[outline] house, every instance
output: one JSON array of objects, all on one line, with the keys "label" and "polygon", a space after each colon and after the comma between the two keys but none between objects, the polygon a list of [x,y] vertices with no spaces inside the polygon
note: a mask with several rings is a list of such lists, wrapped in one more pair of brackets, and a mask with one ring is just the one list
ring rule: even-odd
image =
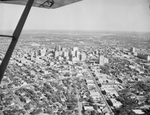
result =
[{"label": "house", "polygon": [[135,114],[140,115],[144,115],[144,112],[140,109],[135,109],[133,110],[132,110]]}]

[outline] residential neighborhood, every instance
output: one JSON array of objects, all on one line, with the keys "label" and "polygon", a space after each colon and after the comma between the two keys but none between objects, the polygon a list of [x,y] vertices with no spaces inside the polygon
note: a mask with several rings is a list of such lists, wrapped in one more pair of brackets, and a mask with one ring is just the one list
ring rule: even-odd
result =
[{"label": "residential neighborhood", "polygon": [[53,48],[49,49],[44,46],[40,45],[33,49],[19,49],[13,55],[0,87],[1,89],[0,97],[1,101],[0,106],[1,114],[4,115],[51,115],[49,114],[58,115],[116,115],[141,114],[145,115],[149,110],[150,105],[149,104],[150,100],[149,91],[150,85],[149,78],[149,69],[147,63],[149,61],[135,57],[132,53],[130,49],[126,49],[121,50],[116,48],[103,51],[108,53],[101,53],[102,49],[97,49],[92,51],[88,51],[81,49],[77,47],[67,48],[57,45]]}]

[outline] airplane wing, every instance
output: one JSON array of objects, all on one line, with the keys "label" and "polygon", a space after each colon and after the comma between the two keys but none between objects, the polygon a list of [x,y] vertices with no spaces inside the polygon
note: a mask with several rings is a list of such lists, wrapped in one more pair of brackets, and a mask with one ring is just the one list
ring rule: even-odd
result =
[{"label": "airplane wing", "polygon": [[[61,7],[67,5],[77,2],[81,1],[83,0],[34,0],[33,6],[38,7],[44,8],[48,8],[49,10],[49,8],[53,9]],[[15,4],[22,5],[26,5],[28,1],[29,0],[0,0],[0,3]]]}]

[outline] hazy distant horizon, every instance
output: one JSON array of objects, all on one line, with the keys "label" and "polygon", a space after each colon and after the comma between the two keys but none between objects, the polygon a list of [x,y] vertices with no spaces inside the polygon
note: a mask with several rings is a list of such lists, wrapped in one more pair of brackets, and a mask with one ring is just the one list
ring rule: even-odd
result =
[{"label": "hazy distant horizon", "polygon": [[[87,33],[85,32],[98,33],[128,33],[143,34],[150,34],[150,32],[146,31],[148,32],[142,31],[110,31],[106,30],[108,31],[102,30],[100,31],[96,30],[98,31],[94,30],[32,30],[34,29],[30,30],[25,30],[23,29],[21,34],[29,33],[36,32],[46,33],[49,32],[55,32],[53,33],[58,32],[66,32],[64,33],[71,32],[81,32],[85,33],[83,32]],[[12,35],[14,30],[0,30],[0,34],[2,35],[5,34]]]}]

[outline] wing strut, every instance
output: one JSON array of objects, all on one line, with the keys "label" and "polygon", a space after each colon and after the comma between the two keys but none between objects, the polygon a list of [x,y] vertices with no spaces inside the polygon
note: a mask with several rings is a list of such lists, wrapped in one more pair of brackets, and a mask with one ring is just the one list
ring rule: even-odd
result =
[{"label": "wing strut", "polygon": [[11,56],[13,52],[18,40],[24,25],[28,15],[33,4],[34,0],[28,0],[28,1],[24,10],[21,17],[15,30],[12,37],[12,40],[7,51],[3,60],[0,66],[0,84],[3,77],[4,73],[9,62]]},{"label": "wing strut", "polygon": [[0,37],[8,37],[12,38],[14,36],[6,35],[0,35]]}]

